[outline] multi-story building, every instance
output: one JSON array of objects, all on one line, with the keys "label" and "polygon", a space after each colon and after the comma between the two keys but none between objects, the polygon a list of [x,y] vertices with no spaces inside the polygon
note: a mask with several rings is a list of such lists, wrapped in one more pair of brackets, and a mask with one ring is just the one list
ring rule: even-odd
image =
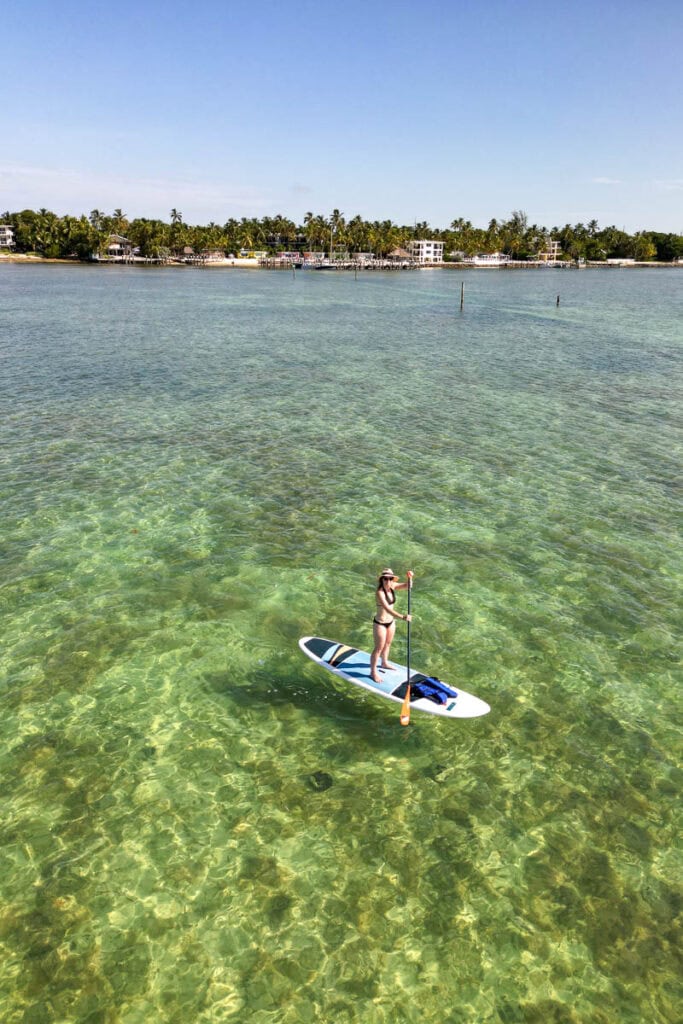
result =
[{"label": "multi-story building", "polygon": [[423,240],[413,240],[408,242],[408,251],[411,257],[422,263],[442,263],[443,259],[444,243],[441,241]]},{"label": "multi-story building", "polygon": [[9,225],[0,225],[0,249],[5,248],[13,248],[15,245],[13,228]]},{"label": "multi-story building", "polygon": [[556,240],[548,240],[546,250],[538,254],[538,258],[540,261],[553,263],[561,261],[561,243]]}]

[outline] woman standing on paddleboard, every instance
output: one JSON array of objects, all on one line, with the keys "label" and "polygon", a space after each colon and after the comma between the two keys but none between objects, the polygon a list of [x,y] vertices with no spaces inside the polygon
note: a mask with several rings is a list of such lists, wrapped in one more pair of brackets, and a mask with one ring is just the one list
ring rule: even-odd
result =
[{"label": "woman standing on paddleboard", "polygon": [[395,591],[408,588],[413,577],[413,571],[407,571],[407,583],[398,583],[399,578],[388,568],[383,570],[378,579],[376,591],[376,611],[373,623],[374,648],[370,659],[370,672],[372,680],[377,683],[381,682],[378,672],[377,663],[381,660],[381,668],[388,669],[392,667],[389,662],[389,653],[395,630],[396,619],[411,621],[411,616],[394,610],[394,605],[396,600]]}]

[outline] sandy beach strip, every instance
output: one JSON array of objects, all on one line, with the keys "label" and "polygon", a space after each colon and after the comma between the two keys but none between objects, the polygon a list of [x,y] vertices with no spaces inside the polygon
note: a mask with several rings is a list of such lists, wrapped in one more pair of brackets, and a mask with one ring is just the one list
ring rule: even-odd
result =
[{"label": "sandy beach strip", "polygon": [[52,258],[34,254],[0,252],[0,262],[24,264],[41,264],[50,263],[81,266],[90,264],[105,266],[129,266],[134,267],[154,265],[184,268],[199,267],[203,269],[212,267],[223,268],[227,267],[254,268],[259,269],[260,265],[258,260],[238,257],[219,260],[188,262],[172,260],[166,263],[155,263],[143,257],[137,257],[132,260],[105,259],[88,261],[75,258],[62,257]]}]

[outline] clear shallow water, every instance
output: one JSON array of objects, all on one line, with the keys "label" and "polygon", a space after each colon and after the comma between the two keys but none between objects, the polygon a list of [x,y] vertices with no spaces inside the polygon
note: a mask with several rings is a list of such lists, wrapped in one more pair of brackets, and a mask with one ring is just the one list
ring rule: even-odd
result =
[{"label": "clear shallow water", "polygon": [[[363,275],[49,267],[0,267],[0,573],[0,944],[0,1017],[6,1022],[264,1022],[472,1024],[674,1022],[680,1008],[680,726],[681,586],[680,503],[683,276],[678,270]],[[373,575],[385,565],[415,569],[413,661],[489,701],[489,717],[460,724],[417,716],[402,730],[395,706],[337,684],[298,652],[297,637],[314,632],[369,646]],[[467,305],[458,311],[462,277]]]}]

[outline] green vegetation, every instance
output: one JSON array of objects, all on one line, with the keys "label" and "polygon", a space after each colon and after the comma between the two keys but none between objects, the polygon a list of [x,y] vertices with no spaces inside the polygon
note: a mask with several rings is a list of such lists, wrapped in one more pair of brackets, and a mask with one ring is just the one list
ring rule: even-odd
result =
[{"label": "green vegetation", "polygon": [[432,228],[424,222],[402,227],[390,221],[366,221],[358,215],[348,220],[336,209],[328,216],[307,212],[300,226],[279,213],[272,217],[232,219],[223,224],[189,225],[177,209],[170,210],[169,222],[144,218],[130,220],[120,208],[109,215],[95,209],[86,217],[59,216],[45,209],[2,213],[0,220],[14,228],[17,253],[34,252],[46,257],[88,259],[95,253],[105,254],[110,235],[119,234],[130,240],[141,256],[158,257],[172,254],[188,246],[196,252],[212,249],[236,254],[241,248],[277,251],[329,250],[331,243],[337,251],[372,252],[381,257],[412,239],[443,240],[447,260],[482,252],[503,251],[515,259],[527,260],[548,249],[550,241],[560,242],[562,258],[601,261],[613,258],[666,261],[683,258],[683,235],[642,230],[631,235],[612,226],[600,229],[596,221],[550,228],[530,224],[524,211],[515,210],[507,221],[491,220],[486,228],[478,228],[462,218],[454,220],[446,230]]}]

